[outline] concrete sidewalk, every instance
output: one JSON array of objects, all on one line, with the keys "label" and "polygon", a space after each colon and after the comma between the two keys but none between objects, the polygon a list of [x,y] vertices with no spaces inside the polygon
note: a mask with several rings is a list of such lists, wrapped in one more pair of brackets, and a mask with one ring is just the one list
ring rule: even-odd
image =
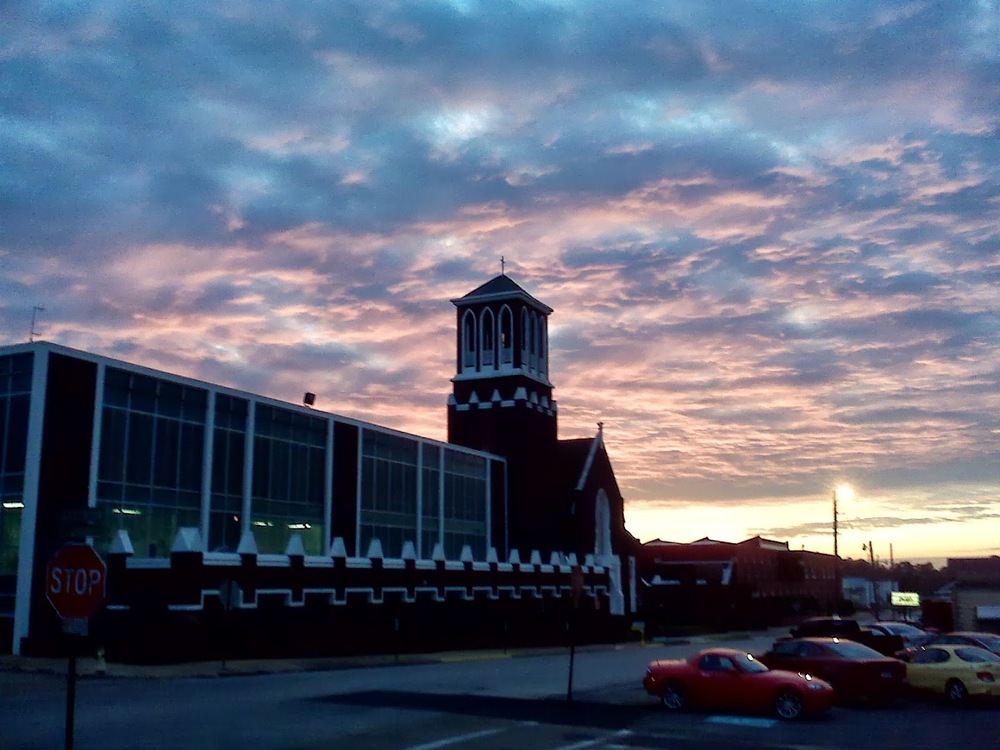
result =
[{"label": "concrete sidewalk", "polygon": [[[159,665],[146,665],[103,662],[91,655],[77,657],[77,675],[82,678],[109,678],[156,679],[239,676],[364,668],[383,666],[517,658],[569,652],[568,646],[530,648],[471,650],[430,653],[379,654],[333,657],[315,657],[218,660]],[[660,638],[647,642],[638,641],[613,644],[592,644],[576,646],[578,652],[647,648],[652,649],[673,645],[718,643],[752,637],[749,632],[711,634],[679,638]],[[0,672],[65,674],[68,668],[68,658],[16,656],[0,654]]]}]

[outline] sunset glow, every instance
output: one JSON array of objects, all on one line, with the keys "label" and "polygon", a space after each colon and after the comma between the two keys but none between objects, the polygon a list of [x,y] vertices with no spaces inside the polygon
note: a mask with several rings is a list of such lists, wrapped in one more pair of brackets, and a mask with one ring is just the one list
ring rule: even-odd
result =
[{"label": "sunset glow", "polygon": [[626,526],[642,540],[744,539],[756,534],[832,553],[831,491],[847,482],[856,497],[838,494],[840,556],[857,558],[870,540],[879,558],[915,561],[1000,553],[1000,53],[997,3],[813,2],[718,4],[419,2],[288,5],[176,3],[164,7],[98,2],[16,5],[0,43],[0,289],[0,344],[28,341],[35,306],[37,338],[287,400],[314,391],[317,408],[440,439],[446,438],[446,399],[455,367],[455,299],[504,270],[522,287],[551,308],[551,367],[562,438],[593,436],[599,421],[626,501]]}]

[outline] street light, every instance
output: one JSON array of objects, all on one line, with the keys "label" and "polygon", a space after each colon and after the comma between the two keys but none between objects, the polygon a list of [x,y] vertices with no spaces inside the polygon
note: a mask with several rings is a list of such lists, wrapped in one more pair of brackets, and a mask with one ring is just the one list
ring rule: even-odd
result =
[{"label": "street light", "polygon": [[842,499],[851,500],[856,496],[852,487],[846,484],[841,484],[833,490],[832,498],[833,500],[833,534],[834,556],[839,558],[838,539],[838,494]]}]

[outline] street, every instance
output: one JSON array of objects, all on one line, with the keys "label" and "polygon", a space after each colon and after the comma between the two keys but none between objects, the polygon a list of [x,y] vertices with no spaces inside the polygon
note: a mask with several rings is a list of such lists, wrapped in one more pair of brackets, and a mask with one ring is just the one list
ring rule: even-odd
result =
[{"label": "street", "polygon": [[[930,700],[913,699],[891,708],[837,707],[827,717],[790,723],[754,716],[721,716],[703,713],[669,714],[642,690],[640,680],[649,660],[689,655],[706,643],[578,649],[575,660],[572,702],[567,700],[569,652],[514,656],[495,653],[442,655],[432,663],[222,677],[86,678],[78,681],[74,745],[81,750],[149,748],[158,750],[237,747],[252,750],[319,750],[323,748],[359,748],[365,750],[491,750],[529,748],[541,750],[747,748],[833,748],[929,750],[948,747],[1000,749],[1000,727],[996,705],[955,709]],[[64,738],[65,676],[7,671],[0,673],[0,750],[61,747]],[[763,634],[729,642],[725,644],[759,652],[771,643],[771,635]]]}]

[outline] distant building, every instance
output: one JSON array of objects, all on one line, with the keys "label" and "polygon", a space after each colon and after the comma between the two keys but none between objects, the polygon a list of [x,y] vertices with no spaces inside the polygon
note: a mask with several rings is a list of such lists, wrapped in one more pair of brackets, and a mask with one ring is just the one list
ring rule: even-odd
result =
[{"label": "distant building", "polygon": [[639,565],[642,587],[642,612],[647,628],[654,630],[702,624],[721,628],[773,624],[789,617],[832,610],[837,600],[837,559],[831,555],[789,549],[788,543],[755,537],[738,543],[721,542],[707,538],[685,544],[656,540],[643,544]]},{"label": "distant building", "polygon": [[877,610],[884,613],[891,608],[891,592],[899,590],[899,584],[893,580],[885,579],[873,580],[868,577],[847,575],[842,578],[843,595],[856,609],[874,612]]},{"label": "distant building", "polygon": [[953,625],[955,630],[1000,632],[1000,556],[995,555],[990,557],[972,558],[947,558],[946,569],[956,582],[950,591]]},{"label": "distant building", "polygon": [[964,583],[981,583],[1000,584],[1000,556],[995,555],[988,557],[962,558],[946,558],[946,569],[950,577]]},{"label": "distant building", "polygon": [[503,274],[454,302],[458,310],[457,367],[448,408],[447,444],[311,408],[311,397],[301,406],[44,342],[0,347],[0,649],[47,654],[57,649],[60,624],[44,595],[46,561],[66,541],[88,539],[109,565],[107,605],[94,622],[92,637],[130,659],[198,658],[216,653],[223,642],[230,655],[360,651],[563,639],[568,607],[581,607],[582,637],[603,637],[625,630],[636,605],[635,560],[639,545],[624,528],[623,502],[600,430],[586,439],[559,440],[549,370],[547,319],[551,311]]}]

